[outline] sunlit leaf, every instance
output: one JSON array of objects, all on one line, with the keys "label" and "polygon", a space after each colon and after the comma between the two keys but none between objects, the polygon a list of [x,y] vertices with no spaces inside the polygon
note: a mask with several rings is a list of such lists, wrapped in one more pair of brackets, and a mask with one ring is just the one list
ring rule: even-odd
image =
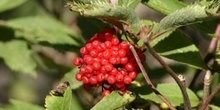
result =
[{"label": "sunlit leaf", "polygon": [[[158,84],[156,88],[157,88],[158,92],[159,90],[162,95],[163,93],[163,96],[167,98],[174,106],[179,106],[183,104],[184,103],[183,99],[182,94],[178,85],[173,83],[168,83],[164,84]],[[187,87],[187,93],[188,93],[192,108],[193,107],[194,107],[198,105],[199,104],[199,100],[195,93],[189,89]],[[140,94],[139,96],[144,99],[153,101],[157,103],[165,103],[153,93],[149,93],[151,94]]]},{"label": "sunlit leaf", "polygon": [[63,96],[48,95],[45,100],[46,101],[45,104],[46,110],[83,110],[82,106],[80,104],[77,100],[76,96],[72,94],[72,92],[71,87],[67,87],[63,95]]},{"label": "sunlit leaf", "polygon": [[18,6],[19,6],[29,0],[0,0],[0,12],[6,11],[14,8]]},{"label": "sunlit leaf", "polygon": [[78,82],[75,78],[75,74],[79,72],[79,69],[77,68],[72,69],[70,72],[69,72],[65,74],[65,75],[62,79],[61,81],[63,82],[66,81],[70,82],[71,89],[76,89],[81,86],[82,86],[83,83],[79,81]]},{"label": "sunlit leaf", "polygon": [[6,24],[6,26],[11,28],[15,30],[15,37],[19,38],[23,38],[31,42],[36,43],[56,44],[59,45],[69,45],[80,46],[81,41],[80,43],[79,37],[75,32],[63,24],[53,18],[40,16],[35,16],[37,17],[29,17],[19,18],[7,21]]},{"label": "sunlit leaf", "polygon": [[142,0],[142,2],[145,6],[146,5],[151,8],[160,12],[164,14],[168,14],[174,12],[174,11],[182,8],[186,6],[187,5],[182,2],[178,0]]},{"label": "sunlit leaf", "polygon": [[125,93],[124,95],[121,95],[117,92],[115,91],[110,94],[106,96],[91,109],[92,110],[113,110],[123,106],[131,102],[135,99],[135,96],[133,94],[129,93]]}]

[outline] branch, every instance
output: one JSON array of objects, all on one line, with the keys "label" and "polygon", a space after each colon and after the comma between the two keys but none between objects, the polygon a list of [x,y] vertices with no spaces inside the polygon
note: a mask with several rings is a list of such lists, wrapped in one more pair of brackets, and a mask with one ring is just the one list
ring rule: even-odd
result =
[{"label": "branch", "polygon": [[166,103],[168,107],[172,110],[176,110],[176,108],[159,92],[159,90],[158,92],[156,88],[153,84],[148,76],[148,75],[143,66],[137,53],[135,49],[131,44],[130,46],[130,50],[131,50],[138,65],[146,81],[146,82],[157,96],[165,103]]},{"label": "branch", "polygon": [[166,71],[168,71],[168,73],[172,76],[179,86],[181,91],[183,95],[183,97],[185,101],[184,100],[184,105],[186,106],[185,110],[191,110],[191,106],[189,98],[183,83],[181,82],[176,74],[163,60],[155,51],[149,44],[150,43],[145,43],[145,44],[147,47],[149,51],[152,55],[152,56],[156,58],[159,63],[163,66]]},{"label": "branch", "polygon": [[220,89],[220,82],[213,91],[208,97],[203,100],[202,99],[202,104],[200,108],[198,109],[201,110],[205,110],[205,109],[208,105],[212,99],[218,92]]},{"label": "branch", "polygon": [[[203,100],[207,98],[209,96],[210,90],[210,85],[212,80],[211,76],[212,77],[211,71],[209,70],[208,70],[205,75],[204,80],[203,94]],[[205,108],[205,110],[209,110],[209,108]]]}]

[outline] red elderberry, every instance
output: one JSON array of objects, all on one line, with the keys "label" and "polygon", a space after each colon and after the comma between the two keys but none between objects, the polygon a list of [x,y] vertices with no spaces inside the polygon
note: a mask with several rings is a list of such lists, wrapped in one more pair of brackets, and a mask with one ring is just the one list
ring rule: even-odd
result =
[{"label": "red elderberry", "polygon": [[[102,95],[105,96],[114,90],[118,90],[122,92],[123,93],[128,89],[127,86],[129,84],[137,77],[137,73],[140,71],[138,68],[137,64],[133,55],[129,48],[129,43],[124,41],[122,41],[114,35],[117,32],[113,29],[105,28],[101,32],[94,35],[91,39],[87,41],[86,45],[80,49],[80,52],[82,57],[76,57],[73,61],[74,65],[79,67],[79,72],[75,75],[75,79],[79,81],[83,81],[85,89],[88,90],[92,87],[99,87],[101,86],[103,90]],[[135,48],[140,58],[140,59],[145,61],[145,57],[141,51],[141,50],[136,47]]]},{"label": "red elderberry", "polygon": [[102,95],[103,97],[111,93],[110,92],[109,90],[104,90],[102,93]]},{"label": "red elderberry", "polygon": [[83,61],[83,59],[79,57],[75,57],[77,58],[74,58],[73,63],[75,66],[79,66],[82,65]]}]

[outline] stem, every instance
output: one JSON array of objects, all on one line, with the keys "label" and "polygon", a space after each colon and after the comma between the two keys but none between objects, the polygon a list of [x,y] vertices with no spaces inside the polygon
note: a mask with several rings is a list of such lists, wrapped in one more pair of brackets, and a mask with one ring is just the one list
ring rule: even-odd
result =
[{"label": "stem", "polygon": [[[208,70],[205,75],[204,79],[204,83],[203,94],[203,100],[207,98],[209,96],[210,90],[210,86],[212,78],[211,79],[212,74],[211,76],[211,72],[212,71]],[[208,106],[206,109],[205,107],[205,110],[209,110]]]},{"label": "stem", "polygon": [[176,108],[159,92],[159,90],[158,92],[156,88],[153,84],[148,76],[148,75],[143,66],[137,53],[135,49],[131,44],[130,46],[130,50],[131,50],[138,65],[146,81],[146,82],[157,96],[165,103],[166,103],[168,107],[172,110],[176,110]]},{"label": "stem", "polygon": [[202,100],[202,104],[200,108],[198,109],[201,110],[205,110],[203,109],[207,108],[208,105],[213,97],[217,94],[220,89],[220,82],[215,88],[211,94],[206,98]]},{"label": "stem", "polygon": [[145,44],[147,47],[149,51],[152,55],[153,56],[156,58],[159,63],[163,66],[166,71],[168,71],[168,73],[172,76],[179,86],[181,91],[183,95],[183,99],[185,100],[184,103],[185,101],[184,105],[186,106],[185,110],[191,110],[191,106],[189,98],[183,83],[181,82],[176,74],[163,60],[155,51],[148,43],[145,43]]},{"label": "stem", "polygon": [[[183,83],[185,91],[186,91],[186,86],[185,77],[182,75],[178,75],[179,80]],[[184,105],[185,110],[187,109],[187,105],[185,103],[188,103],[186,101],[188,100],[184,100]]]}]

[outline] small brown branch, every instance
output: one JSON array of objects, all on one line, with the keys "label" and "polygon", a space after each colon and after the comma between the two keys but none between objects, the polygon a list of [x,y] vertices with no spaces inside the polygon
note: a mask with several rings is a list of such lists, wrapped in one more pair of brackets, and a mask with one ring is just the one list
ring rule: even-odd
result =
[{"label": "small brown branch", "polygon": [[152,55],[152,56],[156,58],[159,63],[163,66],[166,71],[168,71],[168,73],[172,76],[179,86],[182,93],[183,97],[185,101],[183,102],[185,102],[184,105],[186,106],[185,110],[191,110],[191,106],[189,98],[188,93],[187,93],[183,83],[181,82],[176,74],[163,60],[155,51],[149,44],[150,43],[145,43],[145,44],[147,47],[149,51]]},{"label": "small brown branch", "polygon": [[156,88],[153,84],[148,76],[148,75],[143,66],[137,53],[135,49],[131,44],[130,46],[130,50],[131,50],[138,65],[146,81],[146,82],[157,96],[165,103],[166,103],[168,107],[172,110],[176,110],[176,108],[159,92],[159,90],[158,92]]},{"label": "small brown branch", "polygon": [[[211,76],[211,72],[212,71],[208,70],[205,75],[204,80],[203,94],[203,100],[207,98],[209,96],[210,90],[210,86],[212,78],[211,79],[212,74]],[[209,110],[208,106],[207,108],[206,106],[205,110]]]},{"label": "small brown branch", "polygon": [[[186,86],[185,77],[184,76],[180,74],[181,75],[178,75],[179,80],[183,83],[185,91],[186,91]],[[187,109],[187,105],[185,103],[188,103],[186,101],[188,100],[184,100],[184,105],[185,110]]]},{"label": "small brown branch", "polygon": [[205,110],[205,107],[206,109],[208,105],[212,99],[218,92],[220,89],[220,82],[215,88],[211,94],[206,98],[202,100],[203,105],[202,103],[201,106],[199,109],[200,110]]}]

